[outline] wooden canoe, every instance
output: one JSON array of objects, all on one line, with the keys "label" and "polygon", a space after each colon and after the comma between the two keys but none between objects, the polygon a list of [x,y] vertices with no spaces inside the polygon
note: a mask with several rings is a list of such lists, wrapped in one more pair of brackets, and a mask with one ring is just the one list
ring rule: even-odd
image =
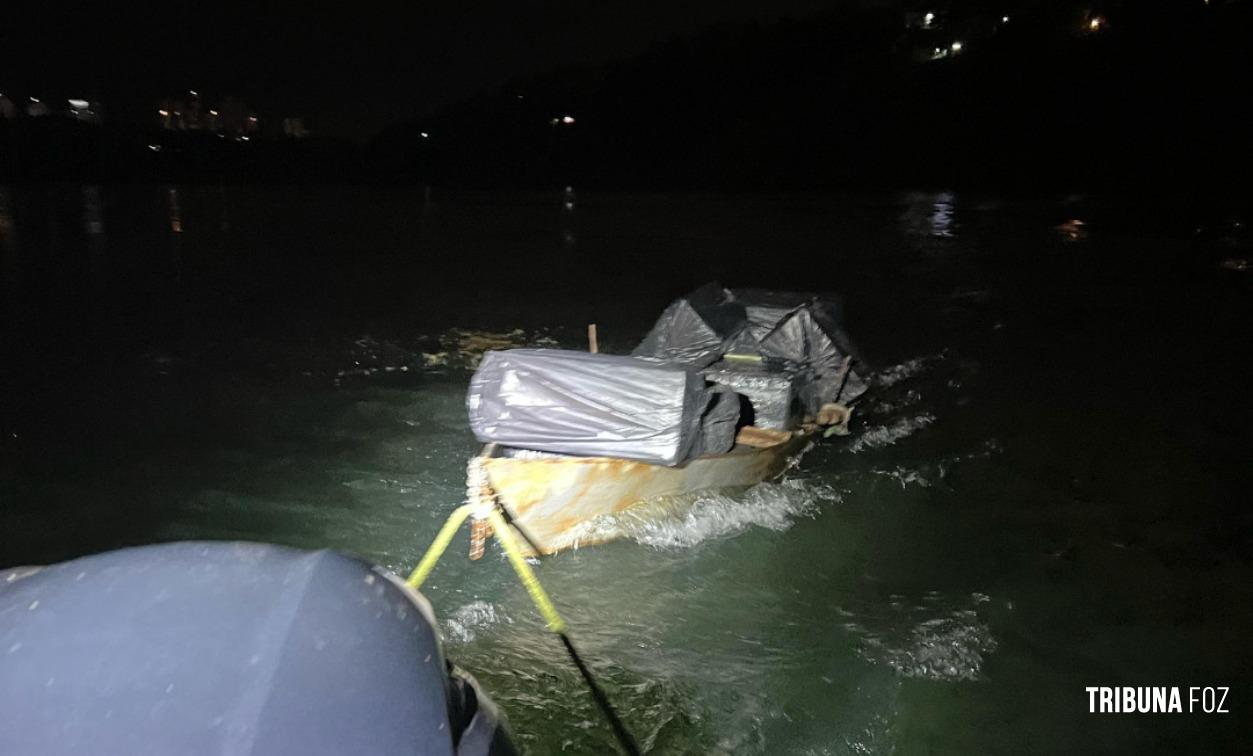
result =
[{"label": "wooden canoe", "polygon": [[698,457],[678,466],[669,467],[623,459],[596,457],[559,457],[513,458],[502,456],[499,449],[487,448],[479,459],[491,488],[518,524],[545,554],[611,540],[622,534],[605,523],[616,515],[659,500],[709,490],[744,488],[779,476],[813,445],[819,429],[813,425],[791,432],[766,431],[744,428],[734,449],[728,453]]}]

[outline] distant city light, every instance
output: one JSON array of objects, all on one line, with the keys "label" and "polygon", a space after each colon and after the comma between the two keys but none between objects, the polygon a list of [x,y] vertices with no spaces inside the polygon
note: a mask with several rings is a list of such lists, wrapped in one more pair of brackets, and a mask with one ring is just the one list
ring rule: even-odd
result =
[{"label": "distant city light", "polygon": [[194,97],[198,97],[198,92],[194,90],[189,90],[189,94]]},{"label": "distant city light", "polygon": [[217,116],[219,115],[218,111],[212,109],[208,111],[209,115],[213,116]]},{"label": "distant city light", "polygon": [[1088,24],[1089,30],[1095,32],[1100,30],[1104,24],[1104,20],[1101,16],[1096,16],[1091,18]]},{"label": "distant city light", "polygon": [[69,99],[68,103],[73,109],[79,110],[86,109],[89,105],[88,101],[80,99]]},{"label": "distant city light", "polygon": [[238,138],[242,141],[250,141],[250,137],[246,135],[242,135]]},{"label": "distant city light", "polygon": [[950,46],[951,50],[955,53],[961,51],[963,47],[962,41],[955,41]]},{"label": "distant city light", "polygon": [[248,121],[251,122],[257,122],[257,117],[253,115],[249,115],[251,116],[248,116]]},{"label": "distant city light", "polygon": [[40,99],[32,96],[33,97],[29,97],[30,102],[35,103],[40,103],[41,101]]},{"label": "distant city light", "polygon": [[561,118],[561,123],[569,125],[575,123],[575,118],[569,115],[566,115]]},{"label": "distant city light", "polygon": [[1010,20],[1010,16],[1006,15],[1002,16],[1001,20],[1002,24],[1008,24]]},{"label": "distant city light", "polygon": [[931,26],[935,19],[935,14],[932,12],[927,12],[924,16],[923,23],[924,21],[924,26]]},{"label": "distant city light", "polygon": [[163,117],[167,117],[170,115],[169,111],[168,111],[164,109],[158,109],[158,114]]},{"label": "distant city light", "polygon": [[158,144],[149,144],[148,149],[154,152],[161,152],[162,146]]},{"label": "distant city light", "polygon": [[429,133],[424,131],[420,133],[420,137],[424,139],[429,138]]}]

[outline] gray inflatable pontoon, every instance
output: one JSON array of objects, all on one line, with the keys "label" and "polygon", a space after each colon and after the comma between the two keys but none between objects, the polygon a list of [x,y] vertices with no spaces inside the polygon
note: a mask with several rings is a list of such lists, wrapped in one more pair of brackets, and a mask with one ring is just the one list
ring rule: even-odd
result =
[{"label": "gray inflatable pontoon", "polygon": [[264,544],[189,542],[125,549],[45,567],[0,571],[0,753],[30,756],[82,754],[226,755],[249,754],[407,754],[472,756],[514,753],[500,714],[469,677],[455,673],[443,656],[434,619],[426,600],[385,571],[330,551],[306,552]]}]

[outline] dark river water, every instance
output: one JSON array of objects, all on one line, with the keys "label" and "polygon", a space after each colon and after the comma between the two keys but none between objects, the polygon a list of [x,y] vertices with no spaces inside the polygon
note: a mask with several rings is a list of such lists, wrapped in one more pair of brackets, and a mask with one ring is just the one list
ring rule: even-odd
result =
[{"label": "dark river water", "polygon": [[[546,559],[538,571],[630,727],[651,752],[764,754],[1248,752],[1253,674],[1253,535],[1250,407],[1253,295],[1247,210],[1234,203],[1126,202],[1079,197],[1017,202],[935,192],[880,197],[553,194],[453,194],[417,189],[39,185],[0,187],[0,565],[47,563],[120,546],[176,539],[251,539],[350,552],[404,573],[464,494],[464,460],[476,450],[463,410],[468,371],[456,345],[462,331],[504,332],[513,343],[584,348],[584,324],[597,322],[605,351],[629,351],[668,300],[701,283],[841,292],[850,330],[872,363],[873,390],[856,410],[852,436],[823,443],[782,481],[698,499],[685,514],[637,524],[628,540]],[[441,619],[449,655],[477,676],[506,711],[518,740],[531,753],[607,753],[613,741],[578,679],[498,553],[471,564],[459,538],[424,590]],[[1086,685],[1231,686],[1227,714],[1090,715]]]}]

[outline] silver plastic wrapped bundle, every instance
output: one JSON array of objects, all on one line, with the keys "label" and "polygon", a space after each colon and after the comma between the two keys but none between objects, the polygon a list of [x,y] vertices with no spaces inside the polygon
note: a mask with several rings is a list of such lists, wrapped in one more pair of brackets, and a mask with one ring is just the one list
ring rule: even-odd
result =
[{"label": "silver plastic wrapped bundle", "polygon": [[538,348],[488,352],[470,382],[467,405],[472,429],[478,441],[562,454],[615,457],[671,466],[686,459],[699,433],[700,419],[708,404],[710,394],[703,378],[690,369],[640,358]]},{"label": "silver plastic wrapped bundle", "polygon": [[704,376],[711,382],[731,389],[748,398],[753,411],[752,424],[760,428],[788,430],[797,426],[800,416],[796,387],[793,376],[788,373],[769,370],[759,365],[732,365],[721,362],[704,371]]}]

